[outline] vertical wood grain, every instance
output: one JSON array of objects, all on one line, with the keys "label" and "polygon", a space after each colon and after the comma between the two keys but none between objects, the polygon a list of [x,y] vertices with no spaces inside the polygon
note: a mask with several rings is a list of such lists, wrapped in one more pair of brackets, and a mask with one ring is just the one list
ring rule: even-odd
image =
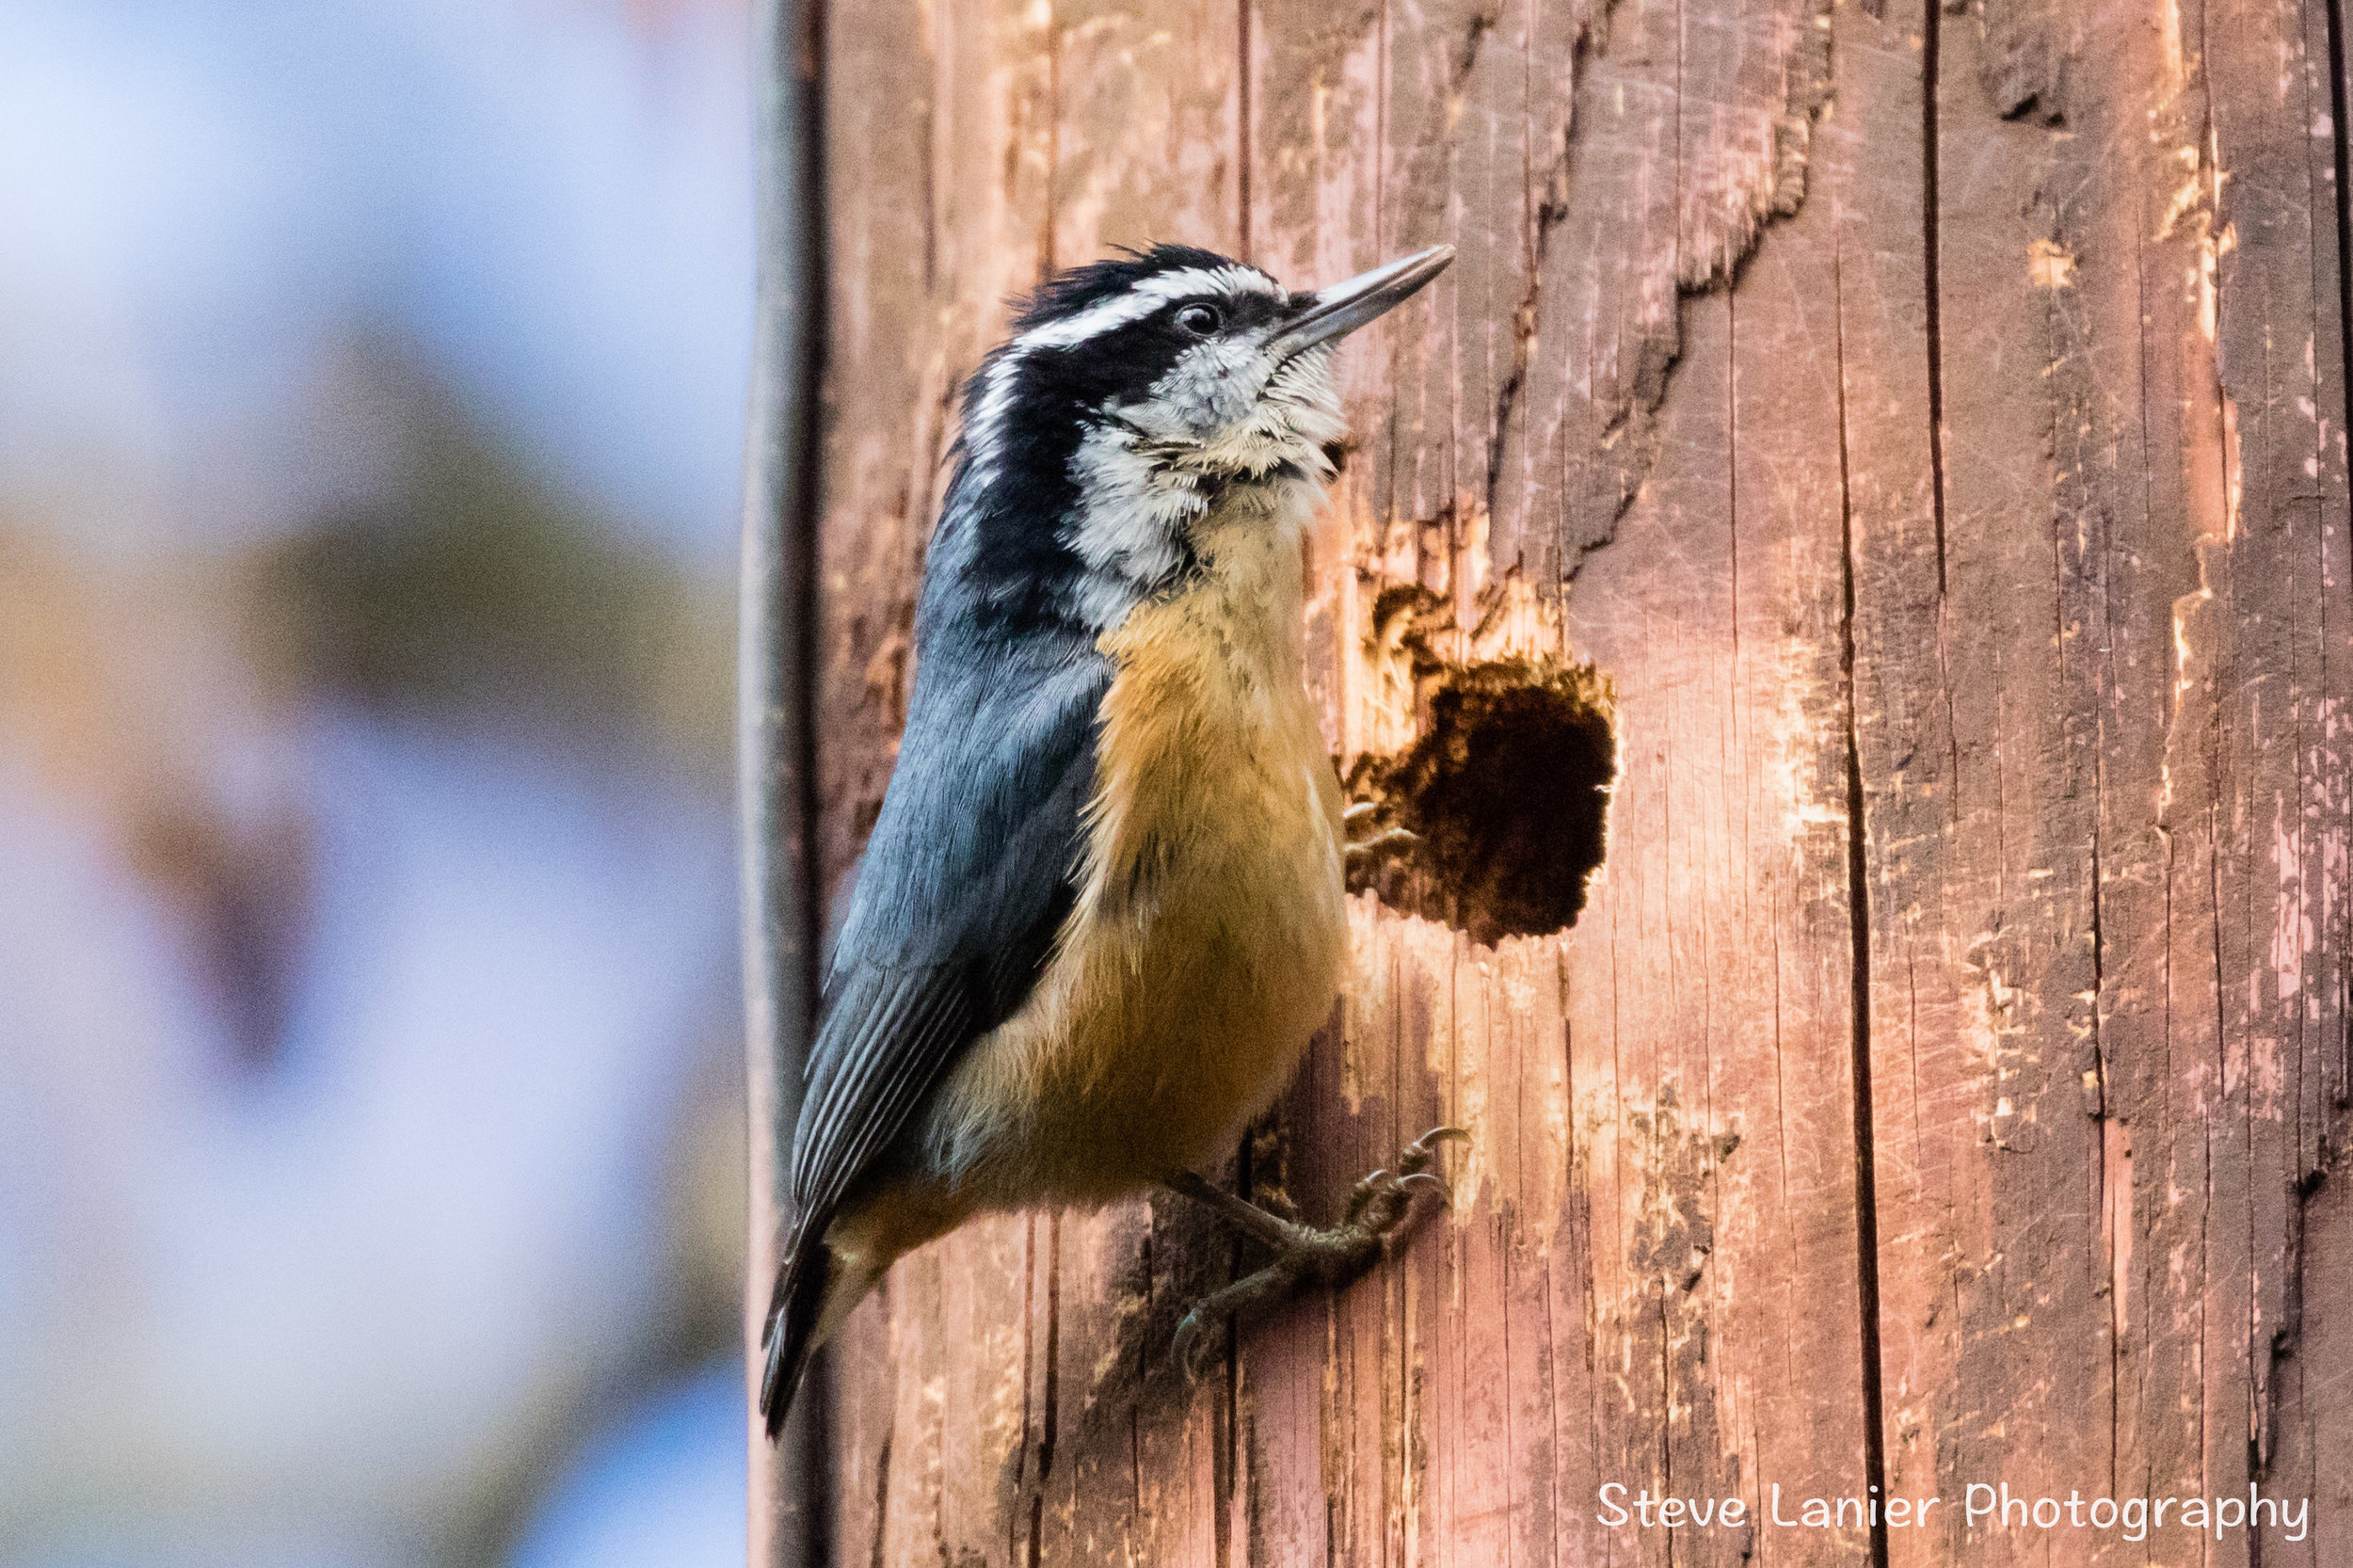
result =
[{"label": "vertical wood grain", "polygon": [[[1270,1129],[1225,1173],[1328,1217],[1354,1177],[1437,1122],[1465,1125],[1455,1208],[1361,1284],[1241,1328],[1217,1372],[1188,1386],[1166,1354],[1177,1315],[1236,1267],[1234,1245],[1175,1198],[982,1222],[905,1260],[841,1340],[839,1547],[855,1563],[2074,1562],[2150,1553],[2089,1532],[1962,1533],[1961,1492],[2312,1496],[2308,1538],[2207,1541],[2204,1560],[2321,1563],[2353,1523],[2345,1177],[2348,796],[2341,40],[2320,5],[1902,0],[875,0],[832,16],[833,335],[824,572],[825,874],[839,877],[878,804],[905,696],[913,584],[953,429],[953,390],[1045,269],[1162,238],[1241,251],[1301,286],[1446,239],[1456,266],[1341,356],[1353,446],[1310,550],[1309,665],[1336,759],[1397,750],[1421,723],[1383,590],[1420,588],[1441,657],[1541,651],[1596,664],[1613,684],[1620,760],[1606,862],[1573,929],[1489,946],[1358,897],[1351,988]],[[1928,1528],[1609,1530],[1594,1496],[1610,1481],[1689,1496],[1943,1496]]]},{"label": "vertical wood grain", "polygon": [[[1911,398],[1870,396],[1869,470],[1899,504],[1858,535],[1877,948],[1902,957],[1879,992],[1903,1023],[1874,1040],[1876,1075],[1897,1091],[1879,1107],[1885,1253],[1889,1453],[1907,1488],[2008,1482],[2020,1496],[2324,1494],[2317,1413],[2288,1392],[2333,1355],[2289,1327],[2316,1260],[2304,1204],[2345,1102],[2329,1085],[2343,1058],[2343,760],[2332,717],[2345,693],[2343,376],[2333,160],[2324,43],[2299,8],[1988,8],[1982,15],[1891,14],[1882,27],[1841,14],[1857,50],[1937,27],[1936,73],[1884,72],[1893,107],[1924,124],[1920,177],[1941,298],[1913,306],[1923,268],[1886,248],[1913,201],[1874,150],[1851,157],[1852,232],[1908,308],[1881,325],[1856,383],[1938,371],[1943,487]],[[1899,1561],[2086,1560],[2132,1548],[2082,1534],[1993,1533],[1967,1541],[1948,1528],[1893,1538]],[[2297,1543],[2232,1532],[2204,1545],[2205,1561],[2327,1561],[2325,1523]]]}]

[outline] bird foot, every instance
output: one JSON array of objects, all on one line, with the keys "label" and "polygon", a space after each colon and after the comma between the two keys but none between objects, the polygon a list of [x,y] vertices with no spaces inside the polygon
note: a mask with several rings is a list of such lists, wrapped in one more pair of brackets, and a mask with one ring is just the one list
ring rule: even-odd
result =
[{"label": "bird foot", "polygon": [[1175,1358],[1190,1379],[1198,1380],[1213,1340],[1212,1331],[1236,1315],[1278,1304],[1313,1284],[1337,1288],[1365,1273],[1388,1248],[1407,1238],[1428,1209],[1413,1203],[1417,1193],[1435,1197],[1442,1206],[1451,1200],[1447,1183],[1433,1169],[1441,1142],[1469,1138],[1465,1129],[1442,1126],[1424,1134],[1401,1152],[1395,1170],[1376,1170],[1356,1182],[1340,1224],[1320,1230],[1276,1216],[1193,1175],[1171,1183],[1176,1190],[1211,1207],[1239,1229],[1272,1248],[1276,1256],[1270,1265],[1200,1300],[1179,1323],[1175,1339]]},{"label": "bird foot", "polygon": [[1425,841],[1422,836],[1400,825],[1368,833],[1364,831],[1373,826],[1381,808],[1375,802],[1360,801],[1344,808],[1344,862],[1350,870],[1356,870],[1390,853],[1402,853],[1418,847]]},{"label": "bird foot", "polygon": [[1367,863],[1388,852],[1409,850],[1424,842],[1422,836],[1401,827],[1391,827],[1366,839],[1346,843],[1343,859],[1351,868]]}]

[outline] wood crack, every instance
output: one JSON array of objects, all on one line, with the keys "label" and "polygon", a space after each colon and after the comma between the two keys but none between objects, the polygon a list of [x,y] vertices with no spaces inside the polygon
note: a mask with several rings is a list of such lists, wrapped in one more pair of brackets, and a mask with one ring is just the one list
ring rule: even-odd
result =
[{"label": "wood crack", "polygon": [[[1675,225],[1669,263],[1676,297],[1664,329],[1640,344],[1629,385],[1600,433],[1601,450],[1608,451],[1630,436],[1639,454],[1625,465],[1607,522],[1593,536],[1569,544],[1558,566],[1563,585],[1576,582],[1587,556],[1609,544],[1657,456],[1654,422],[1681,357],[1681,312],[1685,299],[1721,288],[1731,290],[1769,228],[1800,213],[1808,193],[1815,129],[1834,94],[1830,0],[1817,0],[1801,19],[1785,62],[1782,104],[1773,130],[1773,151],[1764,185],[1755,189],[1722,233],[1685,236],[1682,211],[1682,91],[1675,94]],[[1488,495],[1491,516],[1498,498],[1502,442],[1526,372],[1526,355],[1536,335],[1539,293],[1532,276],[1522,316],[1514,319],[1515,333],[1523,333],[1491,433]],[[1562,203],[1568,199],[1567,174],[1577,144],[1578,117],[1573,116],[1562,148]],[[1577,60],[1584,59],[1591,33],[1577,40]]]},{"label": "wood crack", "polygon": [[[1871,1050],[1871,960],[1872,928],[1865,788],[1861,754],[1855,626],[1857,601],[1851,479],[1846,388],[1843,276],[1839,252],[1833,249],[1833,330],[1840,493],[1841,586],[1840,655],[1844,686],[1844,743],[1852,1020],[1852,1099],[1858,1296],[1865,1472],[1872,1496],[1884,1498],[1886,1483]],[[1886,1523],[1876,1516],[1869,1527],[1873,1568],[1888,1568],[1889,1545]]]},{"label": "wood crack", "polygon": [[1939,122],[1938,110],[1942,0],[1924,0],[1922,56],[1922,220],[1929,449],[1938,596],[1941,603],[1947,592],[1945,482],[1945,474],[1939,216]]}]

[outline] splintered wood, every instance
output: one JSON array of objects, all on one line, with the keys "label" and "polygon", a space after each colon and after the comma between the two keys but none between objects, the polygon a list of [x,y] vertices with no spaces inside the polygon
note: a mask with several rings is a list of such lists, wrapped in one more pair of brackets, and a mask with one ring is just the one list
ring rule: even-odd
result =
[{"label": "splintered wood", "polygon": [[[1178,1199],[983,1222],[905,1260],[838,1347],[837,1560],[881,1564],[2215,1563],[2345,1563],[2353,1526],[2353,1218],[2333,1154],[2345,1141],[2353,862],[2341,119],[2326,7],[2256,3],[1729,0],[856,0],[829,15],[832,314],[824,530],[824,863],[839,877],[877,809],[908,687],[912,596],[963,377],[1003,328],[1005,297],[1108,247],[1172,239],[1246,256],[1301,287],[1446,239],[1454,269],[1341,356],[1354,443],[1311,552],[1310,664],[1338,765],[1403,749],[1428,720],[1427,690],[1381,617],[1385,591],[1412,586],[1446,612],[1415,658],[1591,661],[1611,690],[1618,762],[1605,859],[1572,929],[1488,945],[1358,897],[1351,991],[1272,1126],[1224,1175],[1329,1218],[1356,1176],[1440,1122],[1472,1131],[1448,1157],[1457,1204],[1358,1286],[1240,1327],[1214,1374],[1188,1384],[1168,1353],[1177,1316],[1248,1258]],[[2132,1537],[2122,1504],[2169,1497],[2187,1503]]]}]

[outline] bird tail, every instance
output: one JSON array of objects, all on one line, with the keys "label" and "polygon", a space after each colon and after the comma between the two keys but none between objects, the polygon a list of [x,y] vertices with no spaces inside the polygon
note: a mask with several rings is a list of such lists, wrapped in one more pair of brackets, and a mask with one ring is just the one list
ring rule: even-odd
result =
[{"label": "bird tail", "polygon": [[770,1440],[777,1438],[817,1341],[817,1332],[834,1268],[830,1248],[824,1242],[822,1226],[803,1225],[795,1227],[773,1295],[761,1342],[765,1359],[759,1405]]}]

